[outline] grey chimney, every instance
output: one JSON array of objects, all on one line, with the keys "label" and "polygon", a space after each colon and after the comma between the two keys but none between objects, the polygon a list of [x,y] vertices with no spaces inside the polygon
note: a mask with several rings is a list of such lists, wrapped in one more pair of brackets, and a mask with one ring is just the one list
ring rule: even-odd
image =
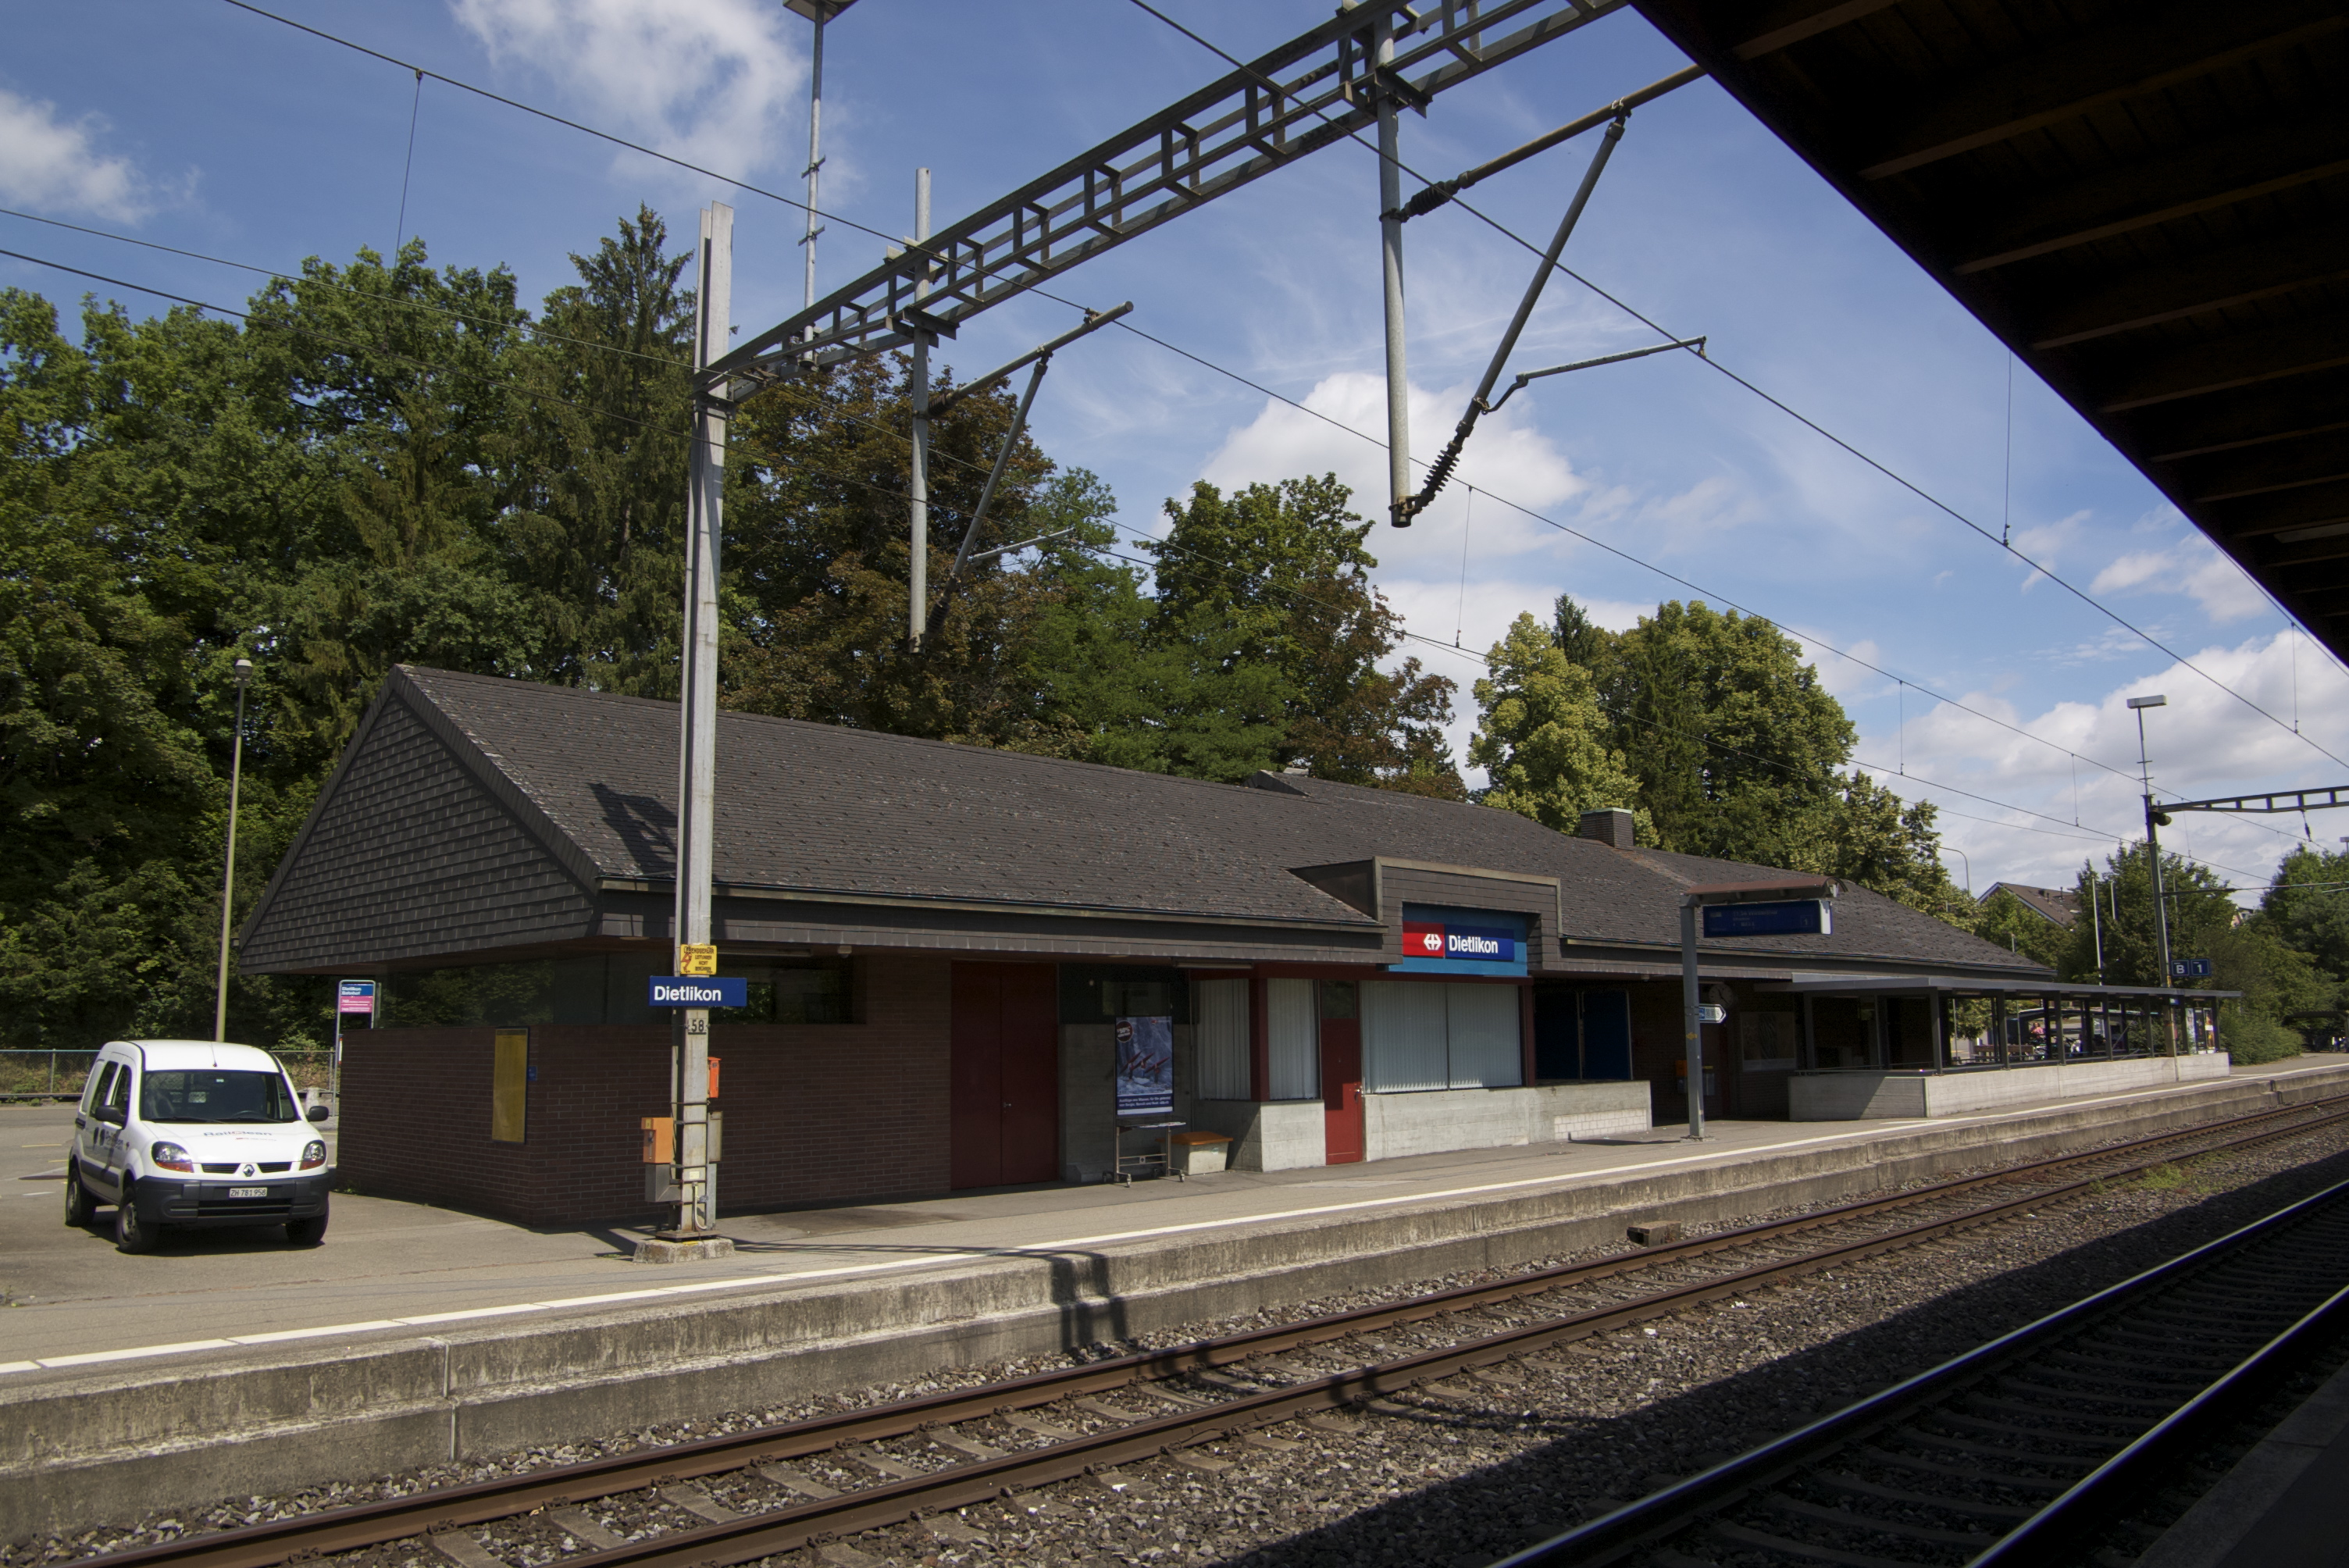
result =
[{"label": "grey chimney", "polygon": [[1630,810],[1620,808],[1603,808],[1585,811],[1580,814],[1577,836],[1595,840],[1619,850],[1634,848],[1634,815]]}]

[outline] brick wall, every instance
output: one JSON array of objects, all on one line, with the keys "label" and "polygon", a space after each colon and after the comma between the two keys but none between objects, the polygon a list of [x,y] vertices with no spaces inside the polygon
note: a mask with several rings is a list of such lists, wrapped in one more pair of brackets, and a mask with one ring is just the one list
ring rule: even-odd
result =
[{"label": "brick wall", "polygon": [[[538,1223],[625,1219],[646,1213],[639,1119],[667,1112],[670,1030],[662,1026],[533,1026],[525,1142],[516,1146],[490,1140],[492,1028],[363,1030],[347,1038],[338,1177],[363,1193],[429,1202]],[[723,1211],[945,1192],[949,1183],[949,961],[920,954],[879,954],[857,963],[858,1024],[823,1026],[715,1026],[710,1050],[723,1061],[718,1101],[726,1121],[719,1194]]]}]

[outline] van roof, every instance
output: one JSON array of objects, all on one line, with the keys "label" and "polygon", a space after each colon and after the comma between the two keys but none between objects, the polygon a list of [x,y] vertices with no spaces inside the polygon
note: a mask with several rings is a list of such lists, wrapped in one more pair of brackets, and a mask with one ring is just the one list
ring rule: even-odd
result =
[{"label": "van roof", "polygon": [[210,1068],[274,1072],[280,1069],[274,1057],[258,1047],[239,1044],[186,1040],[150,1039],[111,1042],[140,1050],[146,1068],[157,1069]]}]

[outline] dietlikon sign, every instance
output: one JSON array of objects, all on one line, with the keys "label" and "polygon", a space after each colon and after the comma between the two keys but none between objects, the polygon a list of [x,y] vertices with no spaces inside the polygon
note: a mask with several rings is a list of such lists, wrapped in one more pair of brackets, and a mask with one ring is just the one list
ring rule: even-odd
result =
[{"label": "dietlikon sign", "polygon": [[1406,923],[1403,928],[1403,950],[1408,956],[1510,963],[1517,959],[1518,941],[1516,933],[1504,929],[1428,923]]},{"label": "dietlikon sign", "polygon": [[1491,975],[1522,975],[1526,973],[1526,924],[1525,917],[1495,911],[1454,910],[1406,904],[1403,911],[1399,970]]}]

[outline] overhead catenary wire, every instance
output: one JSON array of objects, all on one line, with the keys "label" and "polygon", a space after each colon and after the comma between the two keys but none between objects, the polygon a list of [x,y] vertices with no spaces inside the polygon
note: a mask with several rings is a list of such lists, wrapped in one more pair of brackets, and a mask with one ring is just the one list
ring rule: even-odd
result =
[{"label": "overhead catenary wire", "polygon": [[[2044,811],[1914,774],[1899,775],[1897,769],[1854,757],[1847,764],[1889,778],[1899,776],[1926,788],[1941,790],[2000,809],[2038,818],[2057,825],[2053,830],[1951,812],[1971,820],[2089,842],[2120,841],[2122,835],[2106,830],[2078,830],[2081,826]],[[1319,596],[1300,583],[1288,583],[1246,571],[1231,562],[1213,560],[1126,522],[1115,525],[1159,550],[1172,550],[1209,566],[1238,573],[1266,588],[1295,599]],[[1785,763],[1723,744],[1712,737],[1676,730],[1640,715],[1624,713],[1600,702],[1599,710],[1619,721],[1643,725],[1661,734],[1692,741],[1727,756],[1734,756],[1790,774],[1795,770]],[[1398,628],[1403,637],[1491,667],[1489,656],[1425,634]],[[2189,855],[2185,858],[2240,875],[2257,878],[2260,873]],[[1099,552],[1153,571],[1157,562],[1104,549]],[[1949,810],[1935,801],[1936,810]]]},{"label": "overhead catenary wire", "polygon": [[[1708,354],[1698,356],[1707,365],[1935,509],[1978,534],[2209,684],[2240,702],[2335,763],[2349,767],[2348,761],[2295,729],[2265,707],[2207,671],[2089,593],[1889,467],[1806,416]],[[1680,336],[1559,260],[1548,263],[1646,327],[1671,340]],[[1271,79],[1143,0],[1130,2],[1226,62],[1268,84]],[[1537,244],[1456,195],[1451,202],[1509,241],[1537,256],[1544,253]],[[1430,188],[1440,183],[1396,158],[1396,169]],[[1390,156],[1350,130],[1344,136],[1385,162]],[[1315,109],[1325,123],[1335,124],[1326,111]]]},{"label": "overhead catenary wire", "polygon": [[[0,207],[0,214],[17,217],[55,227],[92,235],[157,251],[257,273],[289,283],[329,289],[371,302],[414,308],[486,326],[493,326],[502,330],[532,330],[546,340],[594,350],[601,350],[633,358],[667,366],[675,366],[678,361],[627,349],[616,345],[601,344],[545,332],[526,318],[512,320],[476,316],[421,301],[407,300],[335,284],[311,276],[289,274],[250,263],[225,259],[81,225]],[[211,311],[221,315],[236,316],[249,321],[254,319],[247,313],[114,278],[13,252],[0,252],[41,265],[49,266],[78,275]],[[262,318],[263,325],[298,330],[329,342],[379,354],[427,370],[441,370],[449,367],[433,365],[372,346],[356,343],[347,338],[340,338],[307,324],[294,324]],[[1198,356],[1133,327],[1130,324],[1119,319],[1116,324],[1154,344],[1227,376],[1231,376],[1256,390],[1301,409],[1304,406],[1294,402]],[[602,409],[547,395],[525,393],[533,400],[550,403],[647,428],[656,428],[648,422],[611,410]],[[900,440],[911,440],[908,433],[879,421],[835,407],[831,412],[857,424],[863,425]],[[903,493],[829,470],[810,470],[879,494],[903,500]],[[1920,686],[1940,700],[1995,723],[1999,723],[2018,734],[2044,745],[2054,745],[2004,722]],[[1816,638],[1804,638],[1808,642],[1813,642],[1837,655],[1901,683],[1905,686],[1908,683],[1876,665],[1837,650]],[[776,383],[776,389],[787,390],[803,402],[803,406],[814,408],[812,391],[796,381]],[[1508,501],[1504,498],[1495,498],[1529,516],[1593,543],[1599,542]],[[1711,593],[1703,587],[1668,573],[1661,573],[1694,592],[1738,608],[1734,602]],[[989,471],[986,467],[949,453],[940,452],[936,455],[976,473],[984,474]],[[1375,437],[1334,420],[1329,420],[1335,426],[1366,440],[1375,442]],[[1661,569],[1621,551],[1613,552],[1624,559],[1661,573]],[[2119,770],[2091,758],[2084,759],[2117,776],[2129,777]],[[1464,606],[1466,544],[1464,527],[1464,561],[1462,599]],[[1778,624],[1755,612],[1743,611],[1747,614],[1768,624]],[[1898,775],[1905,774],[1905,761],[1899,767],[1886,772]],[[968,519],[968,515],[957,509],[943,508],[951,514]],[[1437,647],[1446,645],[1434,639],[1422,639]],[[2082,759],[2078,754],[2066,751],[2075,763]],[[2002,809],[2028,810],[2002,804]],[[1458,638],[1456,634],[1453,646],[1458,650]],[[2268,828],[2266,823],[2255,823],[2252,825]],[[1473,486],[1470,504],[1473,508]],[[1614,547],[1601,545],[1610,551]],[[2270,827],[2269,831],[2279,831]]]},{"label": "overhead catenary wire", "polygon": [[[443,372],[451,368],[391,351],[355,343],[301,322],[256,317],[250,313],[10,250],[0,250],[2,255],[224,315],[237,318],[254,325],[305,334],[327,341],[378,354],[384,357],[431,372]],[[1793,771],[1783,763],[1736,748],[1704,736],[1689,736],[1637,715],[1623,715],[1602,704],[1601,710],[1622,721],[1641,724],[1663,733],[1694,740],[1724,754],[1744,758],[1784,771]],[[2018,812],[2061,824],[2061,820],[2029,808],[1917,775],[1907,776],[1918,785],[1955,794],[2004,810]],[[650,428],[662,428],[654,422],[547,394],[522,390],[517,396]],[[840,482],[895,499],[903,499],[903,493],[853,476],[807,465],[794,465],[794,471]],[[1423,634],[1402,630],[1402,636],[1490,665],[1486,656]],[[1198,560],[1206,558],[1129,524],[1117,526],[1156,547],[1172,549]],[[1098,552],[1153,571],[1159,563],[1097,546]],[[2188,853],[2187,859],[2257,880],[2259,874]],[[1895,769],[1857,758],[1848,758],[1849,765],[1891,777]],[[2101,843],[2108,837],[2117,841],[2124,836],[2099,830],[2093,835],[2076,832],[2056,834]],[[1283,585],[1270,579],[1257,578],[1264,586],[1297,595],[1305,592],[1296,584]],[[2046,832],[2024,823],[1992,822],[1999,826]],[[950,515],[968,516],[957,508],[940,507]],[[1230,562],[1213,563],[1230,568]],[[1041,539],[1024,543],[1041,543]]]},{"label": "overhead catenary wire", "polygon": [[[225,4],[378,60],[423,74],[459,89],[639,153],[862,232],[895,245],[902,242],[893,235],[736,177],[728,175],[426,67],[251,4],[249,0],[224,0]],[[1700,356],[1733,381],[1936,508],[1989,538],[1986,531],[1908,480],[1707,355]],[[2184,658],[2071,583],[2018,552],[2012,552],[2020,560],[2222,691],[2281,725],[2272,714]],[[1382,448],[1385,442],[1260,386],[1247,377],[1149,334],[1126,321],[1116,324],[1126,331]],[[1570,278],[1636,320],[1668,337],[1672,335],[1630,305],[1560,262],[1557,266]],[[1252,68],[1143,0],[1132,0],[1141,9],[1235,67],[1246,70]],[[2056,750],[2067,749],[1920,685],[1920,688],[1940,700]],[[1535,254],[1541,254],[1535,245],[1464,200],[1454,197],[1454,202],[1500,234]],[[1488,490],[1495,500],[1542,523],[1597,544],[1593,539]],[[1621,551],[1601,545],[1620,557],[1685,585],[1685,580]],[[1038,286],[1030,291],[1062,305],[1083,311],[1089,307]],[[1440,183],[1396,159],[1397,168],[1429,188]],[[1838,656],[1895,679],[1874,665],[1821,643]],[[1350,131],[1347,137],[1381,159],[1386,156]],[[2349,764],[2311,739],[2307,743],[2332,760]],[[2125,777],[2127,771],[2090,758],[2091,764]],[[1718,595],[1708,595],[1736,607],[1733,602]],[[1779,623],[1756,615],[1774,626]]]}]

